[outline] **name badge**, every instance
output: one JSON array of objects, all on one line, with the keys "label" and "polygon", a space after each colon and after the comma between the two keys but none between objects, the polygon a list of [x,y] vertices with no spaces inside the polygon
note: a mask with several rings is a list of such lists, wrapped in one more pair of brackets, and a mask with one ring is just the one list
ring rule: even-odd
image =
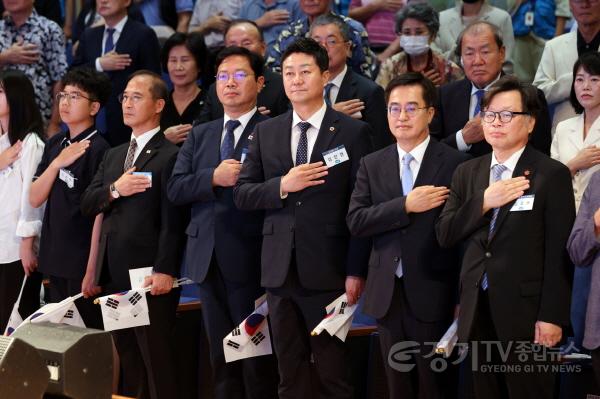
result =
[{"label": "name badge", "polygon": [[152,187],[152,172],[135,172],[131,173],[134,175],[138,175],[147,177]]},{"label": "name badge", "polygon": [[72,174],[71,172],[63,168],[61,168],[59,172],[59,179],[66,183],[67,187],[69,188],[73,188],[76,179]]},{"label": "name badge", "polygon": [[519,197],[514,204],[510,210],[511,212],[516,211],[528,211],[533,209],[534,201],[534,195],[524,195],[520,197]]},{"label": "name badge", "polygon": [[526,26],[530,27],[534,25],[534,12],[530,11],[525,13],[525,18],[524,22]]},{"label": "name badge", "polygon": [[324,158],[325,162],[328,167],[331,167],[349,160],[349,157],[343,145],[337,147],[324,152],[322,154]]},{"label": "name badge", "polygon": [[242,165],[247,157],[248,152],[248,148],[243,148],[240,160],[240,163],[242,163]]}]

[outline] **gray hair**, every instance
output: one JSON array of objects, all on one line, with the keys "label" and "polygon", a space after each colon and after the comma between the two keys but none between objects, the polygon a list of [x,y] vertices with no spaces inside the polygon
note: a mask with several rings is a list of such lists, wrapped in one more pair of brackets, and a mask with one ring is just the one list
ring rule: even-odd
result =
[{"label": "gray hair", "polygon": [[351,34],[350,29],[348,25],[342,18],[336,15],[329,13],[318,16],[313,22],[310,29],[312,31],[315,27],[319,26],[323,26],[332,24],[337,26],[344,41],[347,42],[351,40]]},{"label": "gray hair", "polygon": [[487,21],[475,21],[468,25],[459,35],[457,39],[455,51],[456,56],[460,58],[462,54],[462,42],[464,35],[472,33],[479,33],[482,28],[487,27],[492,32],[495,41],[499,49],[503,48],[503,43],[502,34],[499,28],[495,25]]},{"label": "gray hair", "polygon": [[411,4],[404,7],[398,11],[395,17],[396,23],[395,27],[396,33],[401,34],[402,26],[406,19],[415,19],[425,24],[430,33],[430,37],[435,38],[439,30],[440,25],[439,20],[439,13],[426,3],[418,3],[416,4]]}]

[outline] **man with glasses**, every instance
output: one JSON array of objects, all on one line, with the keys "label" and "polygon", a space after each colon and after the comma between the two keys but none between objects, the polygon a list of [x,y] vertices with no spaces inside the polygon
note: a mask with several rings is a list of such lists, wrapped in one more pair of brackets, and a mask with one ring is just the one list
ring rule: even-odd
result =
[{"label": "man with glasses", "polygon": [[[407,73],[392,80],[386,88],[386,95],[388,111],[387,120],[396,143],[364,157],[361,162],[350,204],[347,219],[351,233],[356,236],[373,237],[373,247],[366,286],[363,311],[377,319],[380,347],[386,374],[390,399],[433,398],[453,397],[456,393],[456,380],[447,372],[433,372],[430,355],[435,349],[430,343],[437,343],[452,322],[455,308],[459,267],[457,250],[440,248],[435,236],[434,225],[448,195],[453,172],[459,164],[470,157],[430,138],[428,125],[433,117],[436,89],[432,82],[419,73]],[[410,349],[415,354],[406,364],[416,364],[415,369],[403,371],[400,364],[390,360],[395,358],[394,344],[412,340],[420,345]]]},{"label": "man with glasses", "polygon": [[383,90],[379,85],[348,68],[347,62],[351,52],[351,35],[349,27],[341,17],[331,14],[325,14],[316,18],[311,25],[310,32],[310,37],[321,44],[327,51],[329,59],[329,80],[324,89],[324,102],[338,111],[367,123],[371,126],[372,135],[371,140],[374,149],[380,149],[391,143],[392,137],[386,122],[385,111],[385,104]]},{"label": "man with glasses", "polygon": [[[489,153],[492,149],[484,139],[480,116],[481,104],[484,94],[488,91],[492,84],[502,76],[502,66],[505,59],[505,48],[497,27],[489,22],[479,21],[468,26],[461,34],[458,39],[456,52],[459,56],[466,75],[465,79],[453,82],[442,86],[439,92],[439,99],[431,126],[432,136],[460,151],[466,152],[475,157]],[[538,101],[541,105],[541,111],[536,120],[536,124],[530,141],[534,147],[544,153],[549,154],[551,141],[550,128],[550,119],[543,93],[538,91]]]},{"label": "man with glasses", "polygon": [[567,242],[575,216],[575,207],[570,173],[567,167],[532,148],[528,143],[539,113],[536,91],[532,86],[523,84],[513,77],[503,77],[493,85],[483,99],[481,117],[485,138],[492,148],[492,153],[464,163],[457,168],[453,178],[449,197],[436,225],[437,238],[443,247],[462,245],[464,251],[460,281],[460,315],[458,319],[458,342],[469,343],[474,367],[473,379],[475,397],[483,399],[508,398],[554,398],[558,346],[570,321],[570,282],[573,270],[566,249]]},{"label": "man with glasses", "polygon": [[173,331],[180,290],[172,287],[174,278],[178,276],[183,251],[184,231],[182,212],[167,199],[167,183],[179,148],[168,141],[160,130],[160,118],[168,93],[166,86],[159,75],[144,69],[133,74],[121,96],[124,121],[132,130],[130,142],[108,150],[97,172],[82,198],[81,209],[88,216],[104,215],[99,242],[96,275],[96,283],[101,286],[106,295],[131,289],[129,269],[145,268],[145,286],[152,285],[147,300],[151,325],[113,331],[112,335],[121,361],[122,377],[121,394],[138,398],[162,399],[179,397],[175,363]]},{"label": "man with glasses", "polygon": [[246,398],[267,399],[277,397],[277,380],[274,356],[262,356],[225,364],[222,339],[254,310],[254,303],[264,292],[260,285],[260,257],[263,217],[263,211],[239,211],[233,203],[233,189],[248,151],[249,138],[257,123],[269,119],[257,111],[257,96],[264,83],[262,57],[242,47],[227,47],[216,56],[216,91],[224,110],[224,117],[194,127],[181,149],[168,185],[168,196],[175,204],[191,206],[191,219],[186,231],[188,236],[184,264],[184,274],[198,283],[199,296],[202,302],[202,314],[208,339],[215,386],[215,399],[242,399]]}]

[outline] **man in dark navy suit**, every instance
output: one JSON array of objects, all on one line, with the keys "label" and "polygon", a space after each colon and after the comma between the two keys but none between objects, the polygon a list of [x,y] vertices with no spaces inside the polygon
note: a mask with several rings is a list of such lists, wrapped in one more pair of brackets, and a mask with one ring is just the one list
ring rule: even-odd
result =
[{"label": "man in dark navy suit", "polygon": [[188,237],[185,260],[185,275],[198,282],[203,316],[208,335],[215,386],[215,397],[219,399],[253,398],[260,399],[277,398],[276,368],[273,356],[263,356],[226,364],[223,351],[223,338],[254,310],[254,302],[265,292],[260,286],[260,252],[263,211],[238,211],[233,202],[233,189],[248,149],[248,138],[258,122],[268,119],[256,110],[257,95],[264,83],[262,57],[240,47],[228,47],[219,53],[216,60],[217,72],[216,88],[218,97],[224,109],[224,117],[195,127],[180,150],[168,188],[168,197],[177,205],[191,205],[191,220],[186,231]]},{"label": "man in dark navy suit", "polygon": [[152,29],[147,26],[128,17],[127,10],[132,0],[98,0],[97,11],[105,19],[105,26],[101,26],[87,29],[81,36],[74,59],[73,66],[85,65],[107,73],[111,79],[112,85],[112,93],[106,105],[104,114],[99,115],[97,122],[98,128],[105,131],[108,142],[113,146],[128,142],[132,130],[123,124],[122,110],[117,98],[124,90],[130,75],[136,71],[144,69],[160,74],[159,44],[156,35]]}]

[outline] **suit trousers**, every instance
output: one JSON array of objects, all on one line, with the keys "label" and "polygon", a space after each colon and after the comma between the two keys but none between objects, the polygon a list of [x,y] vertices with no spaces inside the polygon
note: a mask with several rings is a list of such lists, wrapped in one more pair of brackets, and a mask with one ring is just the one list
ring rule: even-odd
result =
[{"label": "suit trousers", "polygon": [[[59,302],[70,296],[78,295],[81,291],[81,285],[82,281],[77,279],[73,280],[54,276],[49,276],[50,283],[49,288],[49,295],[50,301],[54,303]],[[75,302],[77,308],[87,328],[103,329],[103,326],[100,307],[93,303],[94,298],[78,298]]]},{"label": "suit trousers", "polygon": [[[508,342],[500,341],[497,336],[487,292],[480,290],[476,312],[474,320],[470,346],[471,364],[473,368],[473,386],[476,399],[527,399],[532,398],[543,399],[551,399],[555,397],[556,375],[549,370],[545,372],[540,366],[552,366],[548,361],[534,361],[531,339]],[[524,342],[529,345],[525,347],[527,351],[520,355],[516,350]]]},{"label": "suit trousers", "polygon": [[[6,264],[0,264],[0,334],[4,333],[12,312],[13,307],[18,297],[25,274],[20,260]],[[19,312],[22,319],[24,319],[40,308],[40,291],[42,279],[42,274],[35,272],[27,278],[19,307]]]},{"label": "suit trousers", "polygon": [[277,370],[274,356],[262,356],[229,363],[225,363],[223,348],[223,338],[229,333],[254,310],[254,301],[264,294],[264,290],[260,287],[259,276],[253,281],[241,284],[228,281],[222,274],[216,261],[214,252],[208,273],[204,281],[198,285],[200,299],[202,303],[202,315],[208,337],[215,389],[215,399],[262,399],[277,398]]},{"label": "suit trousers", "polygon": [[326,291],[310,290],[301,286],[298,276],[295,261],[292,261],[286,280],[280,288],[267,288],[267,298],[275,352],[278,360],[280,380],[278,392],[280,399],[302,399],[309,398],[332,399],[352,399],[352,389],[348,382],[348,355],[346,345],[336,337],[332,337],[326,332],[316,336],[310,336],[311,330],[326,316],[325,307],[342,294],[343,290]]},{"label": "suit trousers", "polygon": [[[431,361],[437,357],[430,355],[435,351],[435,346],[452,322],[451,314],[446,321],[425,322],[417,319],[413,313],[407,300],[404,284],[404,278],[395,277],[394,290],[390,307],[386,315],[382,318],[377,320],[380,345],[389,392],[389,399],[414,399],[454,398],[457,392],[457,368],[448,362],[446,370],[439,372],[433,370]],[[398,357],[394,356],[394,345],[398,343],[412,341],[418,344],[419,352],[410,358],[408,362],[398,361]],[[392,367],[393,362],[399,362],[398,366],[417,365],[409,371],[400,371],[398,367]],[[397,348],[406,354],[407,347]]]}]

